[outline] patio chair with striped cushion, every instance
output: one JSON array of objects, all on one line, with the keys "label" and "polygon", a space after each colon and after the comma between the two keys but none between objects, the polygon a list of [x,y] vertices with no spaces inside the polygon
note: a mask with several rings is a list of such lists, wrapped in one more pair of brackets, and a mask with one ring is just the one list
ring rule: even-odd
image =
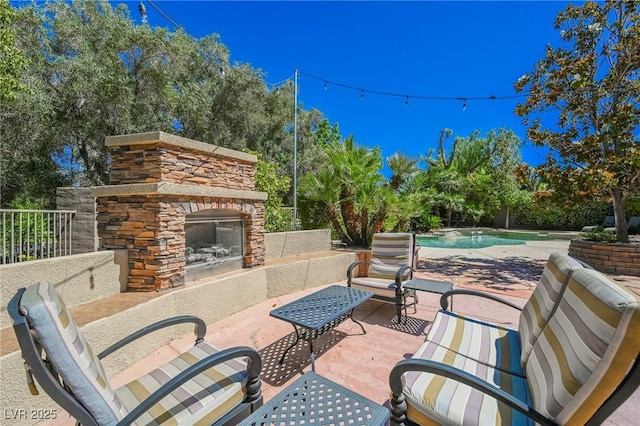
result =
[{"label": "patio chair with striped cushion", "polygon": [[[403,285],[413,277],[415,242],[413,234],[409,233],[376,233],[373,237],[370,261],[358,261],[351,264],[347,270],[347,285],[351,287],[374,292],[374,299],[395,304],[398,322],[401,323],[402,311],[403,307],[406,315],[407,297],[414,297],[415,303],[415,291],[404,289]],[[368,276],[354,276],[355,268],[362,264],[369,264]]]},{"label": "patio chair with striped cushion", "polygon": [[[8,309],[24,360],[28,378],[34,377],[47,394],[82,425],[178,424],[203,425],[233,425],[262,405],[259,374],[262,364],[259,354],[248,346],[219,350],[202,339],[207,330],[204,322],[198,318],[190,316],[173,317],[150,325],[123,339],[96,355],[76,324],[56,289],[48,283],[41,282],[19,290],[9,303]],[[196,327],[196,343],[194,347],[158,369],[117,389],[113,389],[100,360],[141,337],[166,327],[184,323],[194,323]],[[37,395],[37,389],[32,380],[28,380],[31,392]]]},{"label": "patio chair with striped cushion", "polygon": [[422,345],[413,358],[400,361],[390,373],[392,425],[427,424],[474,425],[599,425],[626,400],[640,385],[640,300],[637,295],[594,269],[582,268],[572,273],[547,321],[543,321],[540,333],[533,339],[530,351],[523,364],[523,373],[512,372],[473,358],[466,352],[452,350],[429,341]]}]

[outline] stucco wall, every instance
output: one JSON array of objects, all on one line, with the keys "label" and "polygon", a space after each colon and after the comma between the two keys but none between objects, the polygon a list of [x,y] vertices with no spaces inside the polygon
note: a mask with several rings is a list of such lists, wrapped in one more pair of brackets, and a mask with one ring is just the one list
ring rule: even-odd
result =
[{"label": "stucco wall", "polygon": [[329,229],[322,229],[318,230],[311,230],[290,232],[268,233],[265,234],[265,241],[266,259],[270,259],[288,256],[297,254],[323,251],[331,249],[331,234]]},{"label": "stucco wall", "polygon": [[[86,325],[81,329],[95,352],[100,352],[121,338],[146,325],[167,317],[186,314],[198,316],[209,324],[272,297],[344,280],[346,268],[355,258],[354,252],[336,252],[335,255],[303,260],[288,264],[274,265],[245,270],[229,276],[189,285],[153,299],[122,312]],[[17,351],[0,358],[0,405],[3,409],[26,410],[27,414],[35,410],[56,410],[62,416],[58,406],[42,392],[40,396],[31,396],[26,385],[22,359]],[[183,325],[149,335],[109,356],[103,362],[109,376],[123,370],[134,362],[157,350],[161,346],[176,338],[192,332],[193,325]],[[11,425],[32,425],[38,422],[27,415],[27,419],[10,419]]]},{"label": "stucco wall", "polygon": [[85,187],[80,188],[72,187],[61,187],[56,189],[56,205],[58,210],[73,210],[76,212],[73,220],[72,254],[88,253],[96,251],[98,247],[98,242],[96,216],[96,199],[90,194],[90,189]]},{"label": "stucco wall", "polygon": [[19,288],[44,280],[48,281],[59,291],[68,307],[72,308],[96,300],[119,293],[126,284],[126,270],[127,266],[126,251],[103,251],[4,265],[0,265],[0,293],[2,302],[0,306],[0,329],[11,325],[7,312],[6,305]]}]

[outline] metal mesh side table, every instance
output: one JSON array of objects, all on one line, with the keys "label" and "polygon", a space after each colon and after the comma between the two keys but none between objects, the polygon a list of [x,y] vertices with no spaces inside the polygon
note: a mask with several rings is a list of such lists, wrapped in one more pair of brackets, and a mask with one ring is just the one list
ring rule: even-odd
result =
[{"label": "metal mesh side table", "polygon": [[246,426],[322,425],[383,426],[389,418],[390,413],[388,409],[336,383],[313,372],[307,372],[293,383],[279,393],[251,415],[238,424]]},{"label": "metal mesh side table", "polygon": [[415,292],[416,291],[422,291],[442,294],[448,291],[452,290],[453,284],[452,282],[438,280],[419,278],[413,278],[403,285],[405,289],[414,291],[415,303],[417,306],[418,300],[417,294]]}]

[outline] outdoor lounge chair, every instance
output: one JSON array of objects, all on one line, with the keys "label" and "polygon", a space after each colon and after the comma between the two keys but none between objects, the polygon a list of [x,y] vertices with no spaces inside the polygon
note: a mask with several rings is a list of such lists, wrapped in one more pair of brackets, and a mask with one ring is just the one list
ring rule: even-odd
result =
[{"label": "outdoor lounge chair", "polygon": [[[635,234],[640,232],[640,216],[632,216],[627,223],[627,228],[628,234]],[[613,227],[609,227],[604,229],[604,231],[612,232],[615,233],[617,228]]]},{"label": "outdoor lounge chair", "polygon": [[[82,425],[177,424],[233,425],[262,405],[260,373],[262,363],[259,354],[249,347],[236,347],[220,351],[202,339],[207,329],[202,319],[191,316],[181,316],[167,319],[148,326],[114,344],[96,356],[74,321],[59,294],[51,284],[42,282],[20,289],[9,303],[8,308],[25,363],[31,394],[37,394],[33,376],[47,394]],[[101,363],[101,359],[143,336],[166,327],[185,323],[195,323],[196,342],[194,347],[158,369],[117,389],[113,389]]]},{"label": "outdoor lounge chair", "polygon": [[636,234],[640,233],[640,216],[631,216],[627,224],[628,233],[631,234]]},{"label": "outdoor lounge chair", "polygon": [[554,253],[550,257],[536,290],[521,311],[518,331],[457,314],[448,311],[448,298],[455,294],[477,295],[520,309],[509,302],[490,294],[460,289],[443,294],[441,301],[442,310],[438,312],[424,343],[411,358],[399,361],[390,373],[391,403],[391,425],[430,424],[471,425],[485,424],[524,425],[600,424],[636,390],[640,382],[640,297],[593,269],[587,268],[568,256]]},{"label": "outdoor lounge chair", "polygon": [[[415,310],[415,291],[403,289],[403,284],[412,278],[415,256],[415,241],[412,233],[377,233],[373,237],[370,261],[356,261],[347,268],[347,285],[351,287],[374,292],[374,299],[396,304],[397,322],[401,323],[402,311],[404,307],[406,317],[407,297],[413,297]],[[355,268],[362,264],[369,264],[368,276],[362,277],[354,276]]]},{"label": "outdoor lounge chair", "polygon": [[[605,216],[605,217],[600,227],[604,229],[606,228],[610,228],[615,226],[615,216]],[[595,225],[591,226],[587,226],[583,227],[581,231],[584,232],[595,230],[594,229],[598,226]]]}]

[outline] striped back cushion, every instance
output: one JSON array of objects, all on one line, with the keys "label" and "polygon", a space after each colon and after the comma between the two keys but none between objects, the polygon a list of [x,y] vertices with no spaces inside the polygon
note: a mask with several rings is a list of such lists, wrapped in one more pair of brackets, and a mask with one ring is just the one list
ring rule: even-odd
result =
[{"label": "striped back cushion", "polygon": [[36,331],[39,341],[53,365],[75,397],[94,417],[99,425],[114,424],[126,414],[125,408],[114,392],[99,360],[87,343],[55,288],[48,283],[41,282],[28,287],[21,298],[20,310],[27,318],[32,328]]},{"label": "striped back cushion", "polygon": [[397,270],[405,266],[413,266],[413,235],[410,233],[376,233],[373,238],[371,258],[371,263],[369,269],[369,277],[388,279],[394,280]]},{"label": "striped back cushion", "polygon": [[534,344],[550,317],[573,270],[582,268],[581,264],[576,260],[566,255],[558,253],[552,253],[549,258],[538,283],[534,291],[522,310],[519,321],[518,329],[520,336],[522,351],[520,361],[524,369]]},{"label": "striped back cushion", "polygon": [[592,269],[579,269],[573,273],[555,311],[534,346],[526,367],[526,372],[535,408],[543,414],[553,418],[560,424],[585,424],[622,381],[640,351],[640,313],[638,296],[609,280],[606,276]]}]

